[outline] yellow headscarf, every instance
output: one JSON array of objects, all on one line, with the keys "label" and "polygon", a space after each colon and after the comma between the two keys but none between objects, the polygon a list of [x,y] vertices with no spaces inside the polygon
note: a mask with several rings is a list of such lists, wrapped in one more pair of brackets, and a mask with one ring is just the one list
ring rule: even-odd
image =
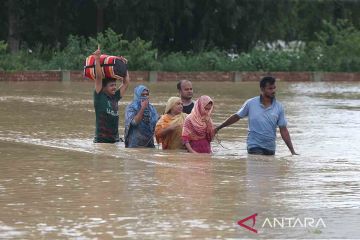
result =
[{"label": "yellow headscarf", "polygon": [[[163,147],[163,149],[178,149],[183,147],[182,140],[181,141],[182,126],[187,115],[184,113],[180,113],[174,116],[172,116],[169,114],[171,110],[181,99],[178,97],[170,97],[166,105],[165,109],[165,113],[161,117],[157,123],[155,130],[155,133],[156,139],[158,143],[162,143]],[[174,131],[170,134],[164,137],[161,137],[160,134],[161,130],[168,127],[173,124],[180,124],[179,128]]]},{"label": "yellow headscarf", "polygon": [[180,101],[182,100],[178,97],[170,97],[168,100],[166,105],[164,114],[168,114],[173,107],[175,106],[178,101]]}]

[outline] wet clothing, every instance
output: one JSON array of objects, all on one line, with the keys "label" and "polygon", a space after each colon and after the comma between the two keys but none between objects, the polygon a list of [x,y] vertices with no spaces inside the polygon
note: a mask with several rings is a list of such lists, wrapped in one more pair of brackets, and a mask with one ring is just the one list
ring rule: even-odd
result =
[{"label": "wet clothing", "polygon": [[205,106],[209,103],[214,101],[208,96],[201,96],[196,102],[194,108],[190,114],[186,117],[182,133],[182,137],[184,144],[189,143],[193,150],[199,153],[211,153],[211,146],[210,144],[214,136],[214,126],[212,121],[210,117],[213,109],[213,104],[211,109],[208,111],[205,110]]},{"label": "wet clothing", "polygon": [[155,126],[159,117],[157,112],[154,106],[149,103],[147,108],[144,111],[143,118],[139,123],[135,123],[134,119],[137,114],[141,108],[141,101],[147,98],[140,96],[144,90],[150,91],[144,86],[140,85],[135,88],[134,93],[134,100],[126,107],[125,114],[125,132],[124,136],[125,140],[125,147],[133,148],[140,147],[147,147],[154,148],[154,136]]},{"label": "wet clothing", "polygon": [[[178,114],[173,116],[170,114],[172,109],[181,103],[181,99],[178,97],[170,97],[167,102],[164,113],[159,120],[156,125],[155,130],[156,141],[162,144],[162,149],[180,149],[184,147],[181,137],[183,125],[187,114],[182,112]],[[161,132],[165,129],[169,128],[171,126],[177,126],[175,129],[169,132],[164,136],[161,135]]]},{"label": "wet clothing", "polygon": [[198,153],[212,153],[211,146],[211,140],[208,139],[208,138],[204,138],[206,139],[192,140],[190,142],[190,144],[193,150],[194,150]]},{"label": "wet clothing", "polygon": [[[186,117],[186,113],[180,113],[180,114],[173,116],[166,114],[162,115],[156,125],[155,132],[156,139],[158,143],[162,143],[162,149],[183,149],[184,147],[181,137],[182,132],[182,128]],[[167,128],[173,124],[179,124],[178,128],[162,137],[161,138],[160,133],[163,129]]]},{"label": "wet clothing", "polygon": [[190,114],[195,104],[194,103],[193,101],[192,103],[186,106],[183,106],[183,113]]},{"label": "wet clothing", "polygon": [[118,102],[121,98],[120,89],[117,89],[114,96],[110,96],[101,91],[98,94],[94,89],[94,96],[93,94],[95,112],[96,118],[96,125],[94,143],[112,143],[119,142],[118,124],[119,122],[118,106]]},{"label": "wet clothing", "polygon": [[253,148],[262,148],[275,153],[276,147],[276,131],[277,127],[286,127],[287,121],[285,118],[284,110],[282,104],[280,103],[274,98],[271,105],[266,108],[262,103],[262,96],[257,96],[246,101],[242,107],[236,114],[241,118],[248,117],[248,126],[247,149],[249,150]]},{"label": "wet clothing", "polygon": [[274,155],[275,153],[275,151],[268,150],[263,148],[257,147],[253,147],[255,148],[251,148],[247,150],[249,154],[260,155]]}]

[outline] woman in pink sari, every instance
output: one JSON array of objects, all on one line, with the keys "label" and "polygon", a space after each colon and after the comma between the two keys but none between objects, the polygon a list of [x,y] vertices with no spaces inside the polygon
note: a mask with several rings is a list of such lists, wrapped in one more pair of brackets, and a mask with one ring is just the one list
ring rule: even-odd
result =
[{"label": "woman in pink sari", "polygon": [[194,107],[191,113],[186,117],[183,128],[182,135],[182,139],[187,149],[191,153],[212,153],[210,144],[214,136],[214,126],[212,121],[210,117],[213,110],[213,100],[208,96],[201,96],[196,102]]}]

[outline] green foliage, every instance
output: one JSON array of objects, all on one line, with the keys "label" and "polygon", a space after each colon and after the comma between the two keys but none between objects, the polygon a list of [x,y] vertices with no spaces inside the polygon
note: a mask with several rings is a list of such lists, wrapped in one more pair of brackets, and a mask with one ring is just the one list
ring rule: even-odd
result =
[{"label": "green foliage", "polygon": [[21,51],[15,54],[1,54],[0,57],[0,70],[6,71],[19,70],[43,70],[43,61],[32,54],[28,52],[24,51]]},{"label": "green foliage", "polygon": [[162,70],[167,71],[298,71],[303,70],[303,65],[301,61],[304,57],[304,54],[300,52],[288,52],[276,50],[259,50],[255,49],[248,53],[243,53],[238,56],[238,58],[231,60],[231,58],[224,53],[217,50],[195,54],[172,53],[162,59]]},{"label": "green foliage", "polygon": [[[200,52],[216,47],[222,49],[234,48],[240,52],[249,52],[259,41],[270,42],[280,39],[287,41],[299,40],[308,42],[316,40],[315,33],[323,30],[324,26],[321,20],[335,22],[339,19],[348,19],[356,28],[360,29],[360,0],[260,0],[230,0],[226,1],[218,0],[209,1],[201,0],[142,1],[138,0],[60,0],[54,1],[36,0],[6,0],[0,9],[0,39],[9,39],[14,53],[19,46],[14,46],[21,44],[33,49],[38,43],[55,48],[59,46],[63,49],[66,45],[70,34],[86,36],[95,36],[102,29],[112,28],[115,32],[123,34],[122,39],[134,40],[138,37],[148,42],[153,42],[153,47],[162,52],[182,52],[193,51]],[[8,36],[11,31],[13,39]]]},{"label": "green foliage", "polygon": [[360,32],[349,22],[345,20],[340,20],[334,25],[328,22],[324,21],[324,30],[316,34],[316,39],[303,47],[289,48],[271,48],[267,47],[262,43],[248,52],[241,53],[238,57],[232,61],[223,53],[217,49],[207,52],[201,52],[197,54],[189,53],[184,54],[180,53],[172,53],[162,59],[162,70],[167,71],[211,71],[215,70],[220,71],[308,71],[349,72],[360,71]]},{"label": "green foliage", "polygon": [[0,41],[0,54],[4,54],[6,51],[7,47],[7,43],[4,41]]},{"label": "green foliage", "polygon": [[249,53],[240,55],[239,59],[237,60],[238,64],[238,71],[241,71],[241,69],[248,69],[245,71],[300,71],[304,69],[301,67],[304,56],[301,51],[292,52],[281,50],[262,50],[254,49]]},{"label": "green foliage", "polygon": [[162,59],[162,70],[165,71],[223,71],[227,70],[226,65],[230,61],[225,54],[215,48],[214,50],[210,51],[202,52],[195,54],[190,52],[183,54],[179,52],[177,53],[171,53],[167,56]]},{"label": "green foliage", "polygon": [[184,54],[179,52],[175,53],[171,53],[167,56],[164,56],[162,60],[162,70],[165,71],[223,71],[227,70],[226,68],[227,64],[225,63],[229,62],[225,54],[216,49],[215,50],[197,53],[197,54],[190,52]]},{"label": "green foliage", "polygon": [[158,67],[155,58],[157,54],[157,50],[152,48],[151,42],[147,42],[138,38],[133,41],[130,41],[123,39],[122,35],[115,33],[113,30],[109,29],[103,33],[99,33],[95,38],[90,37],[86,40],[84,37],[72,36],[69,37],[67,46],[61,51],[57,52],[53,59],[49,62],[48,69],[54,68],[69,69],[82,69],[85,58],[97,49],[99,43],[102,53],[110,55],[123,56],[129,60],[129,69],[135,70],[150,70]]},{"label": "green foliage", "polygon": [[129,41],[124,39],[122,35],[115,32],[111,29],[107,29],[104,33],[101,33],[97,34],[96,38],[89,37],[88,43],[85,50],[89,53],[90,53],[97,49],[98,44],[99,44],[102,52],[105,53],[113,55],[121,55],[125,56],[128,50],[129,46]]},{"label": "green foliage", "polygon": [[93,37],[88,38],[76,36],[69,36],[66,47],[62,49],[58,48],[53,49],[45,46],[38,45],[34,50],[24,49],[15,54],[10,54],[6,51],[7,45],[4,41],[0,41],[0,70],[55,70],[59,69],[76,70],[82,70],[85,58],[90,55],[100,43],[102,53],[112,55],[121,55],[129,60],[129,70],[188,71],[331,71],[339,71],[343,72],[360,71],[360,32],[347,21],[342,20],[333,25],[325,21],[323,30],[315,34],[317,39],[306,44],[299,42],[301,47],[289,47],[291,44],[280,47],[268,44],[259,43],[248,52],[243,52],[232,58],[226,52],[216,48],[210,50],[198,52],[176,52],[164,53],[158,57],[158,50],[152,46],[152,42],[136,38],[132,41],[124,39],[122,35],[117,33],[110,29]]},{"label": "green foliage", "polygon": [[96,48],[98,43],[100,44],[102,52],[111,55],[124,56],[128,61],[129,69],[134,70],[147,70],[156,69],[158,64],[155,59],[157,55],[157,49],[153,49],[151,42],[147,42],[138,38],[132,41],[125,40],[121,34],[118,34],[111,29],[107,29],[104,33],[99,33],[96,38],[90,38],[86,49],[88,53],[93,52]]},{"label": "green foliage", "polygon": [[68,39],[68,43],[66,47],[61,51],[58,49],[54,51],[54,56],[47,64],[43,64],[45,69],[64,69],[69,70],[82,69],[84,61],[88,54],[86,54],[87,44],[86,38],[75,36],[70,35]]},{"label": "green foliage", "polygon": [[317,40],[310,43],[306,51],[315,69],[321,69],[324,71],[360,71],[360,31],[354,28],[354,26],[349,22],[345,20],[339,20],[335,25],[325,21],[323,23],[325,27],[324,30],[316,34]]},{"label": "green foliage", "polygon": [[135,39],[135,40],[129,43],[128,53],[124,56],[129,60],[129,69],[134,70],[157,70],[160,66],[156,58],[158,54],[158,53],[157,49],[153,49],[152,44],[151,42],[147,42],[138,38]]},{"label": "green foliage", "polygon": [[179,52],[175,53],[171,53],[168,55],[163,57],[162,62],[162,69],[160,70],[167,71],[192,71],[191,64],[188,63],[190,62],[188,59],[185,55]]}]

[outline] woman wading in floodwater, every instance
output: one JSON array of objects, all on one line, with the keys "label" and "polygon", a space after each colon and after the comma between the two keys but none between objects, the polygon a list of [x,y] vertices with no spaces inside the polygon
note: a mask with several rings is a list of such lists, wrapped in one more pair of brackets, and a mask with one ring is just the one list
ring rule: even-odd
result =
[{"label": "woman wading in floodwater", "polygon": [[214,126],[211,118],[211,114],[213,110],[213,100],[208,96],[201,96],[196,102],[194,107],[189,115],[186,117],[182,133],[182,138],[185,145],[187,149],[190,153],[212,153],[210,144],[213,139],[214,135]]}]

